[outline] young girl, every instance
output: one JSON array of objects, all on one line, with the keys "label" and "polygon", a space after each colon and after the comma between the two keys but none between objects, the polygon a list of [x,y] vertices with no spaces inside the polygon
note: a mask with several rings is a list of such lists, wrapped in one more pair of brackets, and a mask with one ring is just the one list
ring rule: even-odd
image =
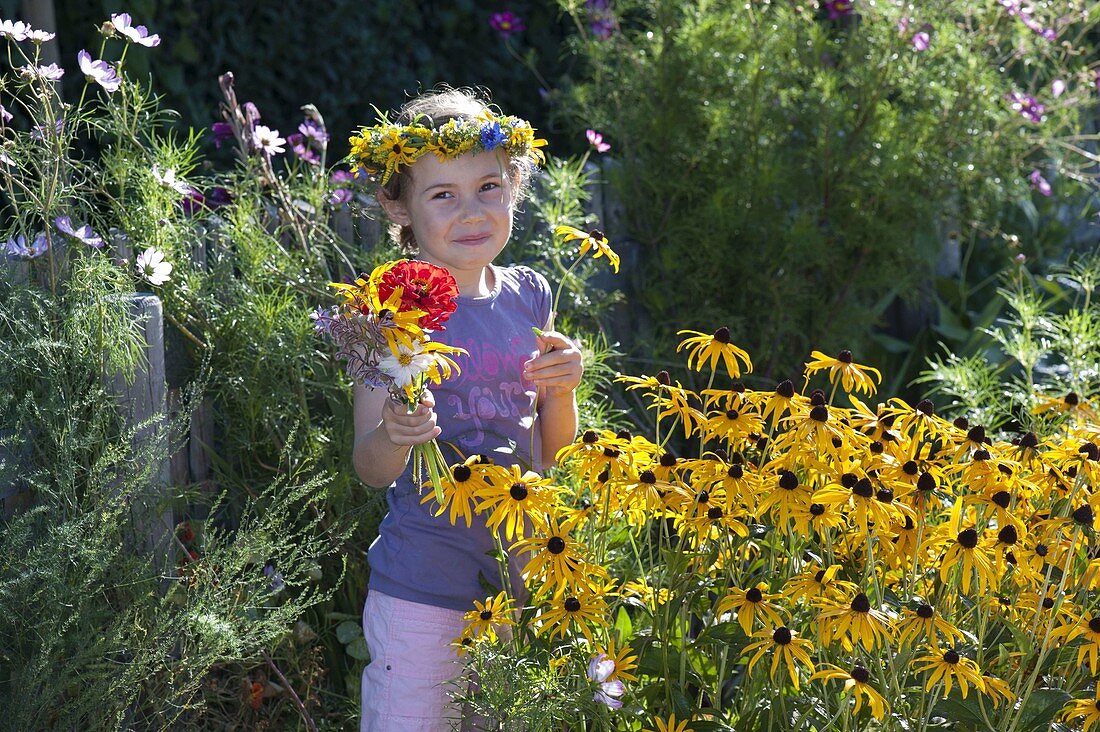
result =
[{"label": "young girl", "polygon": [[[492,265],[510,238],[514,209],[541,154],[529,124],[512,117],[497,117],[475,96],[463,90],[447,90],[419,97],[406,104],[375,148],[362,136],[352,150],[382,181],[377,198],[394,225],[404,251],[449,270],[460,289],[456,307],[438,340],[465,349],[469,355],[456,358],[462,372],[428,393],[414,412],[388,398],[387,391],[356,385],[354,463],[358,475],[368,486],[387,487],[388,512],[368,553],[371,574],[362,623],[372,659],[362,676],[362,731],[403,732],[449,730],[459,726],[461,713],[449,700],[450,682],[462,671],[452,645],[465,625],[462,615],[487,595],[482,580],[499,577],[491,533],[476,516],[472,527],[432,515],[432,504],[421,504],[422,490],[410,482],[410,447],[438,438],[446,456],[450,444],[467,456],[483,453],[502,465],[518,464],[539,469],[574,438],[577,426],[576,388],[582,376],[581,355],[575,343],[551,329],[551,293],[546,279],[529,268]],[[416,156],[411,138],[432,140],[429,151]],[[512,584],[519,587],[517,567],[512,567]],[[546,329],[537,337],[532,328]]]}]

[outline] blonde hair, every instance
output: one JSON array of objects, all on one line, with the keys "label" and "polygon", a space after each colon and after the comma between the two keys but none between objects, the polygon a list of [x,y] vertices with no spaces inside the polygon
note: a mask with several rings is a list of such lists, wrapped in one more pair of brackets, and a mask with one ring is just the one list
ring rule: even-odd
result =
[{"label": "blonde hair", "polygon": [[[421,94],[405,103],[399,111],[395,123],[402,125],[411,124],[418,119],[427,126],[438,128],[453,119],[474,121],[478,119],[482,113],[491,108],[491,104],[474,89],[443,87]],[[512,182],[513,203],[518,203],[526,193],[536,167],[533,161],[526,157],[509,156],[508,167]],[[402,200],[412,183],[411,169],[401,169],[393,174],[385,184],[380,186],[378,195],[394,201]],[[419,249],[411,226],[390,223],[388,233],[397,244],[404,255],[415,255]]]}]

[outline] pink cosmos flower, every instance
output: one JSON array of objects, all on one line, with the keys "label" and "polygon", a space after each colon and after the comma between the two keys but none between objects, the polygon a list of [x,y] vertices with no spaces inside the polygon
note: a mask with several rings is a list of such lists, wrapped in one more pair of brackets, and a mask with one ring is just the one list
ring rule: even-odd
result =
[{"label": "pink cosmos flower", "polygon": [[107,92],[111,93],[117,90],[121,84],[121,79],[114,68],[104,60],[92,60],[91,55],[85,50],[81,50],[77,56],[80,69],[88,81],[96,83],[103,87]]},{"label": "pink cosmos flower", "polygon": [[490,16],[489,23],[492,28],[500,34],[503,38],[507,38],[513,34],[526,30],[523,20],[509,11],[503,12],[495,13]]},{"label": "pink cosmos flower", "polygon": [[920,52],[926,51],[930,44],[930,34],[924,31],[920,31],[912,36],[911,43],[915,51]]},{"label": "pink cosmos flower", "polygon": [[133,26],[131,17],[128,13],[112,14],[111,22],[117,32],[128,40],[146,47],[154,47],[160,44],[161,40],[160,36],[156,34],[150,34],[147,28],[143,25]]},{"label": "pink cosmos flower", "polygon": [[1048,197],[1052,196],[1052,188],[1049,182],[1041,175],[1040,171],[1036,169],[1032,171],[1029,177],[1030,184],[1042,195]]},{"label": "pink cosmos flower", "polygon": [[1065,81],[1060,79],[1055,79],[1051,85],[1051,90],[1052,96],[1056,98],[1062,95],[1066,91],[1067,85]]},{"label": "pink cosmos flower", "polygon": [[1037,101],[1033,96],[1024,94],[1020,92],[1013,92],[1010,96],[1011,106],[1013,110],[1018,112],[1027,119],[1034,123],[1038,123],[1042,121],[1045,110],[1045,106]]},{"label": "pink cosmos flower", "polygon": [[264,125],[255,125],[252,136],[252,142],[255,149],[261,152],[265,155],[270,156],[283,153],[286,140],[280,136],[278,131]]},{"label": "pink cosmos flower", "polygon": [[598,153],[605,153],[611,149],[610,143],[605,143],[602,134],[601,134],[592,129],[586,129],[586,138],[589,144],[593,146]]}]

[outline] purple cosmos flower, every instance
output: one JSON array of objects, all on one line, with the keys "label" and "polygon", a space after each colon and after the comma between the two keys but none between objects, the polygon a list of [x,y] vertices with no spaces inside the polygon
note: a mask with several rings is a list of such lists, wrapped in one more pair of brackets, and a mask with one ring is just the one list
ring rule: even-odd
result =
[{"label": "purple cosmos flower", "polygon": [[122,81],[113,67],[104,60],[92,60],[91,55],[85,50],[81,50],[77,55],[79,67],[88,81],[96,83],[103,87],[109,93],[117,91]]},{"label": "purple cosmos flower", "polygon": [[[31,129],[31,138],[38,141],[43,141],[48,133],[48,127],[45,125],[37,125]],[[59,119],[54,122],[53,128],[54,134],[60,136],[64,127],[64,119]]]},{"label": "purple cosmos flower", "polygon": [[481,127],[480,136],[480,142],[485,151],[491,151],[506,141],[507,137],[498,122],[487,122]]},{"label": "purple cosmos flower", "polygon": [[852,7],[853,3],[849,0],[824,0],[824,6],[828,13],[829,20],[835,20],[852,14]]},{"label": "purple cosmos flower", "polygon": [[181,206],[185,214],[189,215],[193,215],[202,210],[205,206],[205,198],[198,190],[193,190],[181,200]]},{"label": "purple cosmos flower", "polygon": [[330,139],[330,135],[321,124],[312,119],[306,119],[299,125],[298,130],[304,138],[322,146],[327,144]]},{"label": "purple cosmos flower", "polygon": [[1052,81],[1051,88],[1052,97],[1056,98],[1062,95],[1067,89],[1066,81],[1059,79]]},{"label": "purple cosmos flower", "polygon": [[280,136],[278,131],[264,125],[256,125],[253,130],[252,137],[252,144],[256,150],[268,156],[284,153],[286,140]]},{"label": "purple cosmos flower", "polygon": [[13,119],[13,115],[0,103],[0,124],[5,124],[9,122]]},{"label": "purple cosmos flower", "polygon": [[1044,196],[1048,197],[1052,196],[1052,188],[1050,184],[1042,175],[1038,169],[1032,171],[1028,178],[1030,183],[1034,189]]},{"label": "purple cosmos flower", "polygon": [[45,253],[49,247],[49,240],[44,232],[39,232],[35,237],[33,241],[28,245],[26,239],[22,234],[9,239],[5,244],[5,248],[9,258],[16,259],[33,259],[38,257]]},{"label": "purple cosmos flower", "polygon": [[586,138],[589,144],[594,147],[597,153],[604,153],[610,150],[611,147],[609,143],[604,142],[603,135],[592,129],[586,129]]},{"label": "purple cosmos flower", "polygon": [[146,47],[154,47],[160,44],[161,40],[158,34],[150,34],[147,28],[143,25],[133,26],[131,17],[128,13],[112,14],[111,22],[117,32],[128,40],[139,44]]},{"label": "purple cosmos flower", "polygon": [[38,66],[28,65],[19,68],[20,75],[25,79],[30,80],[39,79],[55,81],[61,79],[65,71],[54,62],[46,66]]},{"label": "purple cosmos flower", "polygon": [[232,203],[233,197],[229,190],[223,187],[215,186],[208,191],[205,201],[206,205],[212,209],[224,206]]},{"label": "purple cosmos flower", "polygon": [[90,225],[74,226],[69,216],[57,216],[54,221],[55,226],[61,233],[86,245],[96,248],[101,248],[105,245],[103,238],[95,233]]},{"label": "purple cosmos flower", "polygon": [[1032,10],[1031,6],[1025,6],[1022,0],[998,0],[998,3],[1005,8],[1009,15],[1019,18],[1027,28],[1040,35],[1046,40],[1051,41],[1056,37],[1055,31],[1051,28],[1047,28],[1032,17]]},{"label": "purple cosmos flower", "polygon": [[227,122],[214,122],[211,127],[216,148],[220,148],[222,144],[231,140],[235,137],[232,125]]},{"label": "purple cosmos flower", "polygon": [[526,29],[523,20],[509,11],[503,11],[505,12],[495,13],[490,16],[489,23],[493,30],[497,31],[503,38],[507,38],[513,34],[521,32]]},{"label": "purple cosmos flower", "polygon": [[589,27],[593,35],[600,40],[605,40],[609,38],[617,27],[616,19],[610,8],[610,0],[587,0],[585,4],[589,18]]},{"label": "purple cosmos flower", "polygon": [[320,158],[317,152],[308,143],[304,135],[300,133],[292,133],[286,137],[286,142],[290,143],[297,158],[311,165],[320,165]]},{"label": "purple cosmos flower", "polygon": [[273,565],[269,563],[264,568],[263,573],[270,581],[269,589],[274,594],[285,588],[285,582],[283,576],[277,571]]},{"label": "purple cosmos flower", "polygon": [[349,171],[343,170],[334,170],[330,177],[330,182],[336,184],[344,184],[353,182],[355,178]]},{"label": "purple cosmos flower", "polygon": [[615,661],[603,653],[599,653],[590,660],[587,673],[589,679],[599,683],[599,688],[592,699],[600,702],[613,709],[618,709],[622,707],[621,697],[625,692],[625,687],[621,681],[608,681],[609,677],[616,671]]},{"label": "purple cosmos flower", "polygon": [[11,167],[15,167],[15,162],[7,153],[0,149],[0,162],[7,166]]},{"label": "purple cosmos flower", "polygon": [[1018,112],[1024,117],[1033,123],[1037,123],[1041,122],[1045,111],[1045,106],[1037,101],[1033,96],[1024,94],[1019,92],[1013,92],[1009,97],[1012,103],[1011,106],[1013,110]]},{"label": "purple cosmos flower", "polygon": [[902,16],[899,20],[897,24],[897,29],[899,33],[904,34],[908,29],[911,23],[911,18],[907,16]]},{"label": "purple cosmos flower", "polygon": [[0,20],[0,37],[8,38],[17,42],[22,41],[27,39],[28,35],[32,30],[31,26],[21,21]]},{"label": "purple cosmos flower", "polygon": [[930,46],[930,34],[924,31],[920,31],[913,35],[911,42],[913,49],[918,52],[923,52]]},{"label": "purple cosmos flower", "polygon": [[351,190],[344,188],[336,188],[330,192],[328,199],[329,204],[335,207],[341,206],[351,201],[353,195]]}]

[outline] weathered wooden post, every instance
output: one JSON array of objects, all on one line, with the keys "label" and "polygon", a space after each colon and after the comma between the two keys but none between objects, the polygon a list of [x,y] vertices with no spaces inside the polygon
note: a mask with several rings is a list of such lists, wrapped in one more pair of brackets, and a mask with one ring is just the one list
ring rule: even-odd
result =
[{"label": "weathered wooden post", "polygon": [[145,338],[145,359],[139,365],[131,379],[118,372],[104,375],[105,386],[117,399],[125,430],[131,431],[134,453],[150,461],[148,479],[152,489],[144,500],[135,502],[132,507],[138,544],[136,549],[152,553],[161,572],[166,571],[175,522],[171,508],[165,506],[165,490],[170,481],[169,439],[163,330],[163,310],[160,298],[148,293],[137,293],[126,298],[130,314],[143,330]]}]

